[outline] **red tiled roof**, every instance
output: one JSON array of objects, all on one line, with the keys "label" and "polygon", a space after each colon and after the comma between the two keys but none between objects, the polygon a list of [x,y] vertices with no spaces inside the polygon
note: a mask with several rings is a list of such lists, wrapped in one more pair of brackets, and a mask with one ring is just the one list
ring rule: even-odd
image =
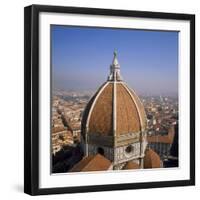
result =
[{"label": "red tiled roof", "polygon": [[103,171],[108,170],[111,164],[111,163],[108,159],[103,156],[99,154],[96,154],[98,155],[92,156],[84,157],[81,161],[76,164],[70,171],[71,172],[78,172],[95,171]]},{"label": "red tiled roof", "polygon": [[128,161],[130,162],[127,162],[123,168],[124,170],[133,169],[140,169],[140,166],[136,163],[132,161]]},{"label": "red tiled roof", "polygon": [[52,127],[52,133],[60,132],[65,130],[65,128],[61,126],[57,127]]},{"label": "red tiled roof", "polygon": [[168,135],[157,135],[149,136],[147,137],[147,141],[150,143],[161,143],[172,144],[174,136],[174,132],[172,128],[170,128]]},{"label": "red tiled roof", "polygon": [[158,135],[156,136],[149,136],[147,137],[147,141],[150,143],[161,143],[172,144],[173,140],[172,138],[171,140],[171,138],[167,136]]},{"label": "red tiled roof", "polygon": [[159,155],[151,149],[147,149],[145,152],[144,163],[144,168],[159,168],[161,167],[161,163]]}]

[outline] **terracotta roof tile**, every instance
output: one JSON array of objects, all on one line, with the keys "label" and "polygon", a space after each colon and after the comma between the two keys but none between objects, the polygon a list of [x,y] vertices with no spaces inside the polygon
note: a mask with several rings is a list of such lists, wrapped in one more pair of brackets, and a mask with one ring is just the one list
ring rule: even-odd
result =
[{"label": "terracotta roof tile", "polygon": [[146,123],[147,123],[146,119],[146,115],[144,107],[142,103],[139,98],[133,90],[129,88],[130,91],[136,103],[138,108],[139,108],[140,113],[142,120],[141,125],[144,129],[146,127]]},{"label": "terracotta roof tile", "polygon": [[159,168],[161,167],[161,163],[159,155],[151,149],[147,149],[145,152],[144,163],[144,168]]},{"label": "terracotta roof tile", "polygon": [[96,101],[95,105],[93,108],[90,119],[89,126],[89,133],[96,133],[104,135],[112,135],[113,127],[113,122],[112,118],[113,112],[113,98],[112,100],[113,92],[113,84],[109,83],[103,90]]},{"label": "terracotta roof tile", "polygon": [[85,137],[86,128],[86,124],[88,117],[88,115],[93,103],[94,103],[94,101],[99,92],[106,83],[102,84],[102,85],[92,97],[89,101],[84,110],[81,124],[81,133],[83,137],[84,139]]},{"label": "terracotta roof tile", "polygon": [[70,171],[71,172],[78,172],[95,171],[101,171],[108,170],[111,164],[111,163],[108,159],[103,156],[99,154],[98,154],[94,156],[92,156],[84,157],[81,161],[76,164]]},{"label": "terracotta roof tile", "polygon": [[117,107],[116,105],[117,110],[116,115],[117,113],[116,120],[116,134],[119,135],[128,133],[132,132],[136,132],[140,131],[140,121],[138,113],[136,106],[131,97],[131,96],[126,89],[122,84],[116,84],[116,96]]},{"label": "terracotta roof tile", "polygon": [[60,132],[66,130],[63,126],[58,126],[60,127],[52,127],[52,133],[55,133]]},{"label": "terracotta roof tile", "polygon": [[172,144],[173,140],[173,138],[168,136],[168,135],[163,136],[161,135],[152,135],[154,136],[149,136],[147,137],[147,141],[150,143],[159,143]]},{"label": "terracotta roof tile", "polygon": [[140,169],[140,166],[136,163],[132,161],[128,161],[130,162],[127,162],[123,168],[124,170],[133,169]]}]

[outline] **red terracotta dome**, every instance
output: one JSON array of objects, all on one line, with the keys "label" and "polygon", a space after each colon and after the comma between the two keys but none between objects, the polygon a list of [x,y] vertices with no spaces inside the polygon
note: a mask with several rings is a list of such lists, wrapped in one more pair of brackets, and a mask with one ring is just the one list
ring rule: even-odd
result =
[{"label": "red terracotta dome", "polygon": [[124,170],[135,169],[140,169],[140,168],[139,164],[136,163],[132,161],[129,161],[129,163],[128,161],[122,169]]},{"label": "red terracotta dome", "polygon": [[145,152],[144,163],[144,168],[160,168],[161,166],[161,161],[159,156],[156,152],[151,149],[147,149]]},{"label": "red terracotta dome", "polygon": [[119,65],[115,54],[111,68],[110,76],[108,77],[108,81],[103,84],[90,100],[85,109],[82,120],[82,135],[84,139],[86,134],[95,134],[109,136],[118,136],[129,133],[136,133],[140,132],[145,129],[146,125],[146,117],[144,108],[140,100],[134,91],[129,88],[122,80],[119,69]]}]

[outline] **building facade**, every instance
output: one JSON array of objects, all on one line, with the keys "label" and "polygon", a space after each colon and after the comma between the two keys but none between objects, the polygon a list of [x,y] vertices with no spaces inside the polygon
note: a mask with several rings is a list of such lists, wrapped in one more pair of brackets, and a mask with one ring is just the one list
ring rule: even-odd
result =
[{"label": "building facade", "polygon": [[152,135],[147,137],[148,145],[148,147],[152,149],[160,156],[161,160],[163,160],[167,158],[170,154],[170,150],[174,139],[175,130],[173,124],[169,129],[167,135],[160,135],[162,134]]}]

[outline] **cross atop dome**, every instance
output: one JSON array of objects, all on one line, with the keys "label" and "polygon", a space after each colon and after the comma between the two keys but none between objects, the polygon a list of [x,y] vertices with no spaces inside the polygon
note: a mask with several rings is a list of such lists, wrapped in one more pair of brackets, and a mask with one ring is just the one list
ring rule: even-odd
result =
[{"label": "cross atop dome", "polygon": [[111,65],[110,66],[110,75],[108,77],[108,81],[122,81],[122,78],[120,74],[120,67],[117,57],[117,51],[115,50],[113,54],[114,54],[113,60]]}]

